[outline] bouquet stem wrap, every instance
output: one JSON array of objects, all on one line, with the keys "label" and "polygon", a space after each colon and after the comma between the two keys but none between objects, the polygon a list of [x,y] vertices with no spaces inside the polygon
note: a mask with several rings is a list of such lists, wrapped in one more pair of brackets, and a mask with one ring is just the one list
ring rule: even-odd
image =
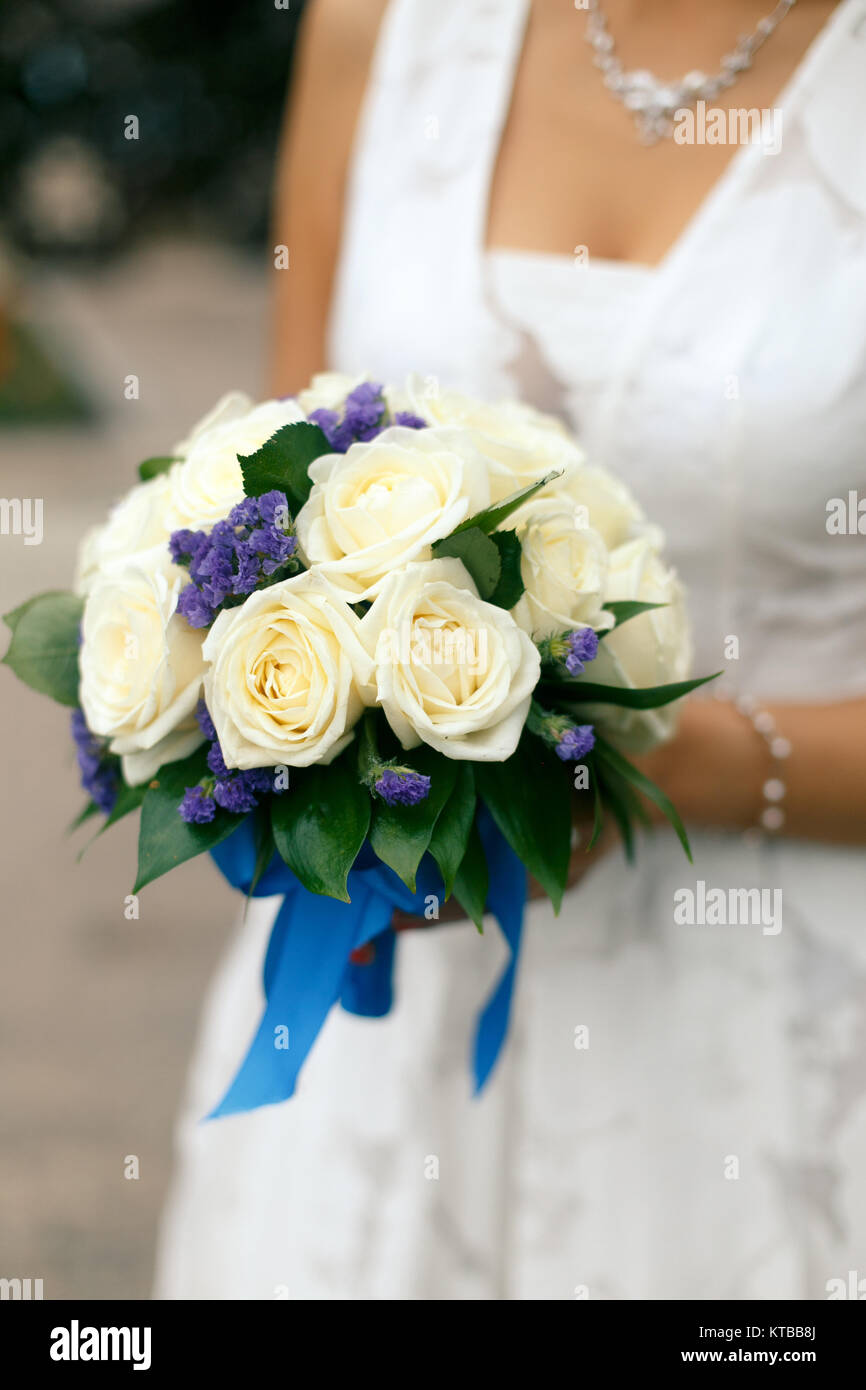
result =
[{"label": "bouquet stem wrap", "polygon": [[[423,916],[427,895],[444,896],[444,887],[434,862],[426,855],[418,870],[415,894],[364,845],[348,878],[349,903],[310,893],[280,859],[275,857],[252,892],[254,896],[284,895],[266,951],[263,975],[265,1010],[250,1048],[226,1094],[207,1118],[215,1118],[287,1100],[294,1092],[298,1075],[331,1008],[338,1002],[351,1013],[376,1018],[389,1012],[393,999],[392,977],[396,938],[391,923],[394,910]],[[478,1017],[473,1046],[473,1071],[476,1095],[482,1089],[496,1063],[507,1032],[528,881],[524,866],[488,816],[481,816],[478,824],[489,868],[488,911],[496,918],[510,951],[508,963]],[[248,894],[254,873],[255,847],[250,821],[243,821],[237,831],[210,852],[219,869],[232,886]],[[351,962],[350,953],[370,942],[375,946],[372,962],[362,965]],[[288,1029],[288,1048],[275,1045],[283,1029]]]}]

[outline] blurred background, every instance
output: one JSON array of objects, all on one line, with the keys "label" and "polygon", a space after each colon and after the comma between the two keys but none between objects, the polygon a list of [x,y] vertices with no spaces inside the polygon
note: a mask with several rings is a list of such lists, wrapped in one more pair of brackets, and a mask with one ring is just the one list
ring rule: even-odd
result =
[{"label": "blurred background", "polygon": [[[44,540],[28,546],[21,535],[0,534],[2,612],[43,589],[70,587],[77,540],[132,483],[140,459],[167,451],[226,389],[241,388],[258,397],[264,390],[270,248],[268,216],[275,150],[301,2],[198,0],[15,0],[0,7],[0,490],[4,498],[43,498]],[[45,1299],[148,1297],[157,1220],[169,1176],[172,1128],[206,982],[237,918],[238,900],[203,860],[144,890],[138,921],[123,916],[135,866],[135,824],[124,822],[77,857],[92,831],[64,832],[82,805],[66,713],[1,670],[3,780],[0,897],[4,911],[0,984],[0,1278],[42,1279]],[[123,382],[132,374],[139,379],[139,399],[126,399]],[[138,1159],[138,1179],[125,1177],[131,1155]]]}]

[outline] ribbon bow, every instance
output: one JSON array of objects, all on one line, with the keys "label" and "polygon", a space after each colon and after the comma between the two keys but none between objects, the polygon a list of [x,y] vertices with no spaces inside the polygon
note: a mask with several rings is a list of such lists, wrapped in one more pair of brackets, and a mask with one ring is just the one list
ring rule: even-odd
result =
[{"label": "ribbon bow", "polygon": [[[266,950],[263,978],[266,1004],[259,1027],[247,1054],[226,1093],[208,1118],[242,1112],[288,1099],[295,1090],[298,1074],[332,1006],[339,1001],[348,1012],[376,1018],[389,1012],[393,999],[392,977],[396,936],[391,924],[394,909],[423,916],[427,896],[444,897],[444,884],[432,859],[425,855],[418,870],[415,894],[365,844],[348,876],[349,903],[310,893],[276,855],[253,891],[254,896],[284,895]],[[526,896],[526,869],[490,819],[482,815],[478,824],[489,868],[488,910],[496,918],[510,950],[510,959],[479,1016],[473,1044],[473,1071],[476,1095],[494,1068],[507,1032]],[[248,894],[257,857],[252,828],[248,817],[231,836],[210,852],[219,869],[232,886]],[[356,965],[350,958],[353,952],[373,942],[372,961]],[[276,1044],[288,1032],[288,1047]]]}]

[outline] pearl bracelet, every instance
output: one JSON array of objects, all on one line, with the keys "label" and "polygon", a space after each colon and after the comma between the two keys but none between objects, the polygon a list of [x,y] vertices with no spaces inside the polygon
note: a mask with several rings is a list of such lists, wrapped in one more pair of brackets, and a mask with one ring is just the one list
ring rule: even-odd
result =
[{"label": "pearl bracelet", "polygon": [[762,785],[764,805],[759,817],[758,825],[745,831],[745,838],[751,841],[765,834],[777,834],[785,823],[785,814],[782,804],[786,794],[786,784],[781,775],[784,769],[785,760],[791,755],[791,742],[779,733],[774,717],[767,709],[762,709],[755,697],[748,695],[739,695],[734,700],[735,707],[750,723],[766,744],[772,760],[772,773]]}]

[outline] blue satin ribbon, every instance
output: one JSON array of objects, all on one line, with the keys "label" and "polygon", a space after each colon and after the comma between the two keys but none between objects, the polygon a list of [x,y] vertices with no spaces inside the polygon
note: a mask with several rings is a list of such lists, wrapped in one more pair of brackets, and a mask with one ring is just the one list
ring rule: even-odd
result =
[{"label": "blue satin ribbon", "polygon": [[[393,1003],[393,968],[396,936],[390,923],[395,909],[423,916],[426,898],[433,893],[441,900],[445,889],[434,862],[426,855],[419,868],[415,894],[364,845],[348,877],[349,903],[310,893],[276,855],[254,890],[254,896],[284,895],[274,924],[264,963],[265,1010],[249,1050],[225,1096],[207,1118],[242,1112],[288,1099],[295,1090],[298,1074],[331,1008],[339,1001],[348,1012],[374,1018],[388,1013]],[[489,817],[478,818],[489,870],[487,909],[497,920],[510,950],[509,961],[479,1017],[473,1045],[473,1070],[476,1094],[481,1090],[495,1066],[507,1032],[526,896],[526,870]],[[245,819],[233,834],[210,853],[230,885],[247,893],[253,876],[256,855],[251,818]],[[351,952],[372,943],[372,961],[362,965],[350,961]]]}]

